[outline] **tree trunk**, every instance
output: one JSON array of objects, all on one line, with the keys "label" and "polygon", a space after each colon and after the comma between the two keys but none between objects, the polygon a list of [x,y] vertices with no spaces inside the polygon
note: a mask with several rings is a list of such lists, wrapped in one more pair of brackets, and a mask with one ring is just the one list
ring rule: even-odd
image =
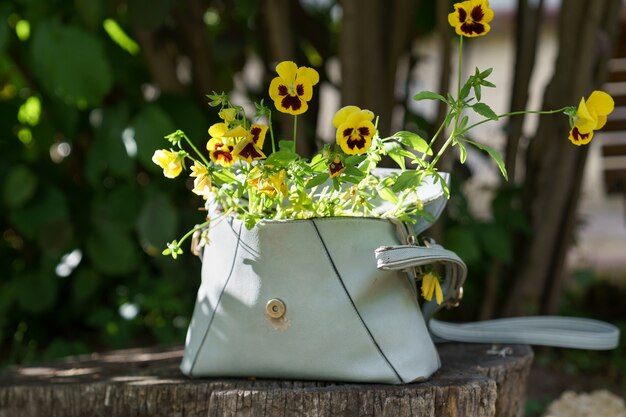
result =
[{"label": "tree trunk", "polygon": [[401,57],[409,51],[411,36],[411,20],[416,9],[416,1],[398,0],[393,1],[383,0],[343,0],[341,4],[343,9],[343,15],[339,41],[339,53],[341,61],[342,87],[342,105],[354,105],[371,110],[379,117],[378,129],[382,137],[390,134],[391,119],[395,100],[395,91],[397,67]]},{"label": "tree trunk", "polygon": [[439,347],[443,367],[429,381],[403,385],[351,384],[285,380],[225,379],[186,378],[178,369],[183,351],[179,348],[154,350],[137,349],[96,354],[46,366],[17,368],[0,375],[0,417],[42,416],[61,417],[178,416],[182,417],[201,416],[227,417],[232,416],[302,416],[321,417],[325,416],[362,417],[388,416],[477,417],[522,417],[526,382],[534,354],[528,346],[513,346],[511,354],[504,356],[487,354],[489,345],[449,343]]},{"label": "tree trunk", "polygon": [[[535,63],[536,50],[539,33],[539,25],[541,21],[544,0],[540,0],[535,6],[531,6],[528,0],[518,0],[516,24],[515,53],[516,51],[510,110],[515,111],[526,108],[529,95],[529,86]],[[518,150],[525,118],[522,115],[508,119],[508,137],[505,156],[505,161],[510,181],[515,181]]]},{"label": "tree trunk", "polygon": [[[528,150],[523,198],[524,208],[535,231],[529,241],[522,241],[517,252],[514,278],[504,310],[504,315],[515,315],[554,312],[564,277],[563,268],[566,252],[571,242],[575,219],[575,212],[587,151],[571,144],[566,137],[569,128],[567,120],[562,114],[541,118],[537,133]],[[605,75],[599,68],[605,68],[607,60],[612,50],[618,19],[619,0],[565,0],[562,5],[559,27],[559,41],[560,47],[554,77],[547,88],[544,97],[544,109],[554,109],[577,104],[582,96],[588,96],[591,91],[601,85]]]}]

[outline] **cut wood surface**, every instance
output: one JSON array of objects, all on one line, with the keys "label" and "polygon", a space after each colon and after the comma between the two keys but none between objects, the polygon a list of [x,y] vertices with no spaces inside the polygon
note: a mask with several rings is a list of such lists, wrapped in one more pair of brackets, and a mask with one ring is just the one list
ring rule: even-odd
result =
[{"label": "cut wood surface", "polygon": [[386,385],[243,379],[188,379],[177,369],[182,356],[182,348],[122,350],[67,359],[51,365],[13,368],[0,374],[0,417],[43,416],[48,417],[189,416],[286,416],[360,416],[423,416],[522,417],[526,381],[533,358],[532,350],[527,346],[509,346],[506,350],[494,349],[489,345],[445,344],[439,346],[443,367],[427,382],[396,386]]}]

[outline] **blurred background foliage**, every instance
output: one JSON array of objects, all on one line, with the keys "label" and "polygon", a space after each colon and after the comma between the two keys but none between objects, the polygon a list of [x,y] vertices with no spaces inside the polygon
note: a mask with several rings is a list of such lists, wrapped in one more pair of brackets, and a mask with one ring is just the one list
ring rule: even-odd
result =
[{"label": "blurred background foliage", "polygon": [[[206,93],[234,91],[241,103],[264,100],[275,63],[286,58],[318,69],[322,83],[341,91],[341,101],[372,109],[390,129],[393,106],[407,107],[410,70],[399,80],[397,68],[403,58],[410,69],[419,63],[411,45],[430,32],[441,32],[443,54],[450,55],[450,31],[444,16],[453,2],[396,0],[388,5],[385,1],[201,0],[11,0],[0,3],[0,289],[0,364],[25,363],[105,349],[161,343],[182,343],[200,278],[200,260],[188,254],[176,260],[160,255],[165,243],[202,221],[201,200],[181,184],[186,180],[168,181],[150,160],[155,149],[166,147],[163,136],[180,127],[201,147],[207,139],[207,127],[218,120],[207,104]],[[466,171],[459,170],[444,230],[434,230],[467,261],[471,272],[462,320],[498,316],[514,280],[501,279],[520,261],[519,243],[533,234],[532,215],[521,206],[523,191],[521,184],[502,184],[497,187],[489,220],[472,214],[462,187]],[[321,144],[315,125],[323,109],[318,108],[320,93],[315,95],[308,113],[298,122],[301,152],[310,153]],[[410,108],[396,124],[428,134],[434,123]],[[277,117],[278,130],[291,130],[290,119]],[[339,4],[347,15],[356,12],[358,19],[340,19]],[[404,94],[395,95],[396,85],[404,85]],[[443,90],[450,68],[441,77]],[[531,311],[542,311],[537,300]],[[514,299],[526,307],[528,299]],[[545,298],[540,290],[535,299]]]}]

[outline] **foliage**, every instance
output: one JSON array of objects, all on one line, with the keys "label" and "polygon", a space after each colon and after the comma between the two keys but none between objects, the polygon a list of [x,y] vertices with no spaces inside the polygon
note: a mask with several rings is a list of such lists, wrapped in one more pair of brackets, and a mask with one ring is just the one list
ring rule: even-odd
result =
[{"label": "foliage", "polygon": [[[179,9],[169,0],[143,2],[17,0],[0,3],[0,151],[4,157],[0,169],[0,364],[40,360],[98,349],[159,342],[168,343],[183,341],[199,275],[199,262],[193,258],[174,263],[161,256],[161,249],[171,235],[194,226],[198,205],[184,191],[153,175],[159,171],[150,160],[155,146],[177,125],[185,125],[189,133],[199,137],[213,116],[204,112],[190,85],[173,88],[159,88],[150,62],[144,57],[151,44],[137,41],[169,29],[177,30]],[[227,90],[232,87],[231,71],[241,67],[243,45],[254,45],[252,31],[248,38],[233,37],[234,29],[253,20],[256,10],[253,2],[238,1],[235,14],[223,15],[224,19],[204,26],[212,42],[225,47],[212,51],[216,66],[214,87]]]}]

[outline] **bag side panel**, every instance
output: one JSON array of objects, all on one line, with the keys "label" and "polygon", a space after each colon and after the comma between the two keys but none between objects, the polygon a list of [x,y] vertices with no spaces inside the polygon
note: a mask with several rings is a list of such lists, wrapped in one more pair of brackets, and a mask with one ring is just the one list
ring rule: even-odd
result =
[{"label": "bag side panel", "polygon": [[377,270],[374,250],[382,245],[395,245],[399,243],[395,231],[395,226],[388,222],[380,221],[376,222],[369,219],[315,219],[316,224],[340,275],[341,275],[356,306],[378,344],[405,382],[427,378],[440,368],[439,356],[425,324],[415,292],[415,285],[407,278],[407,273]]}]

